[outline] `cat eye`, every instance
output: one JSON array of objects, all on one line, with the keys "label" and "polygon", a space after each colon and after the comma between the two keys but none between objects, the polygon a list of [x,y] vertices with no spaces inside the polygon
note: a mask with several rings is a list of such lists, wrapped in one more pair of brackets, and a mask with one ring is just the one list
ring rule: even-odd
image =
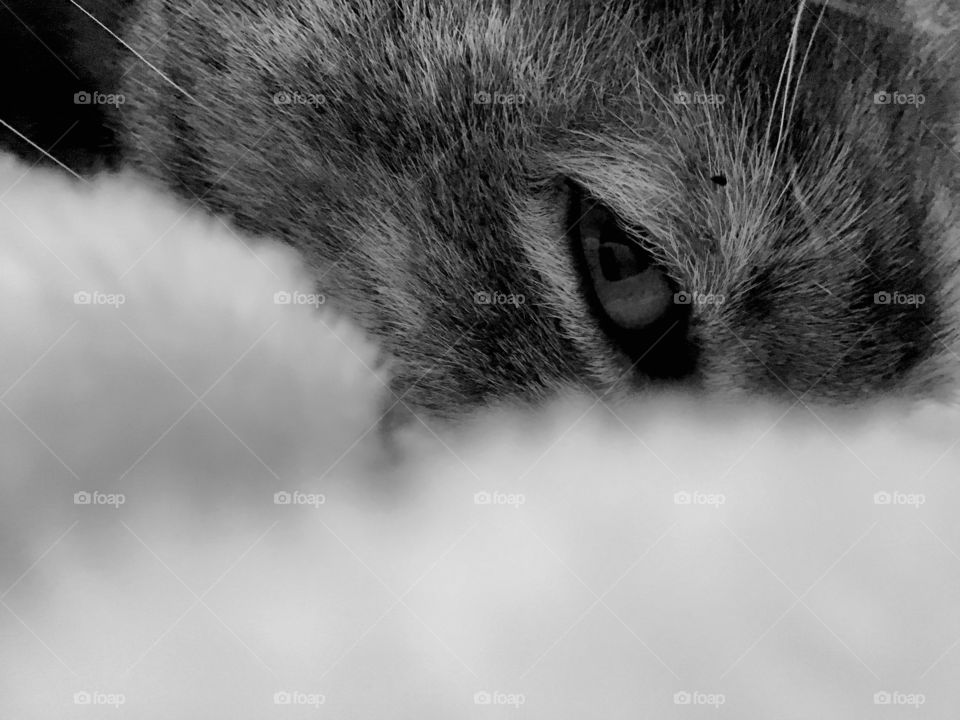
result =
[{"label": "cat eye", "polygon": [[624,224],[613,211],[573,181],[566,181],[568,239],[574,264],[580,274],[582,291],[596,321],[610,341],[626,355],[634,372],[652,378],[684,378],[694,373],[699,350],[697,344],[689,336],[691,306],[667,271],[658,263],[651,250],[656,247],[656,238],[641,228]]},{"label": "cat eye", "polygon": [[665,314],[673,302],[673,291],[665,274],[653,261],[648,252],[637,239],[623,230],[612,213],[604,205],[585,197],[579,204],[582,214],[576,221],[581,251],[593,291],[606,316],[618,327],[628,331],[639,330],[651,326]]}]

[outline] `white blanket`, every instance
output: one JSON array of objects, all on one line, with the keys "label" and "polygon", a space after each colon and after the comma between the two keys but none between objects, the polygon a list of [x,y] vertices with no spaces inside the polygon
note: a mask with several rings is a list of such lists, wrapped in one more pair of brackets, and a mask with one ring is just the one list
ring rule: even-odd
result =
[{"label": "white blanket", "polygon": [[960,490],[960,413],[950,408],[883,405],[848,414],[797,405],[720,406],[695,398],[647,397],[615,409],[584,396],[538,412],[491,413],[459,431],[432,431],[417,422],[386,447],[376,421],[388,404],[371,343],[312,296],[310,278],[287,248],[239,236],[227,226],[126,176],[88,184],[0,156],[0,717],[5,718],[488,718],[955,718],[960,707]]}]

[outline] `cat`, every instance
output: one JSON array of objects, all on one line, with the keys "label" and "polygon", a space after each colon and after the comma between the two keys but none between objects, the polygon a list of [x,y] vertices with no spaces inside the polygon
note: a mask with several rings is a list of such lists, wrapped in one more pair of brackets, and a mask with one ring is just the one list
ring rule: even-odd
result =
[{"label": "cat", "polygon": [[268,235],[294,246],[316,273],[317,290],[379,341],[389,359],[393,405],[449,419],[495,402],[535,403],[578,388],[612,402],[663,382],[710,392],[762,394],[804,402],[850,403],[885,394],[944,397],[952,393],[956,357],[958,250],[957,49],[951,8],[941,8],[939,34],[924,30],[904,4],[781,0],[487,1],[143,0],[84,4],[72,2],[70,54],[89,90],[100,93],[103,137],[96,148],[109,167],[128,166],[249,233]]}]

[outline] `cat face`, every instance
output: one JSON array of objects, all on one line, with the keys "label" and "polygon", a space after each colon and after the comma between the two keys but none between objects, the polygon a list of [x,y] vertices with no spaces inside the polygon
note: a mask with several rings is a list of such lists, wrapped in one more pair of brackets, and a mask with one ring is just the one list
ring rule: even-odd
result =
[{"label": "cat face", "polygon": [[187,12],[159,0],[143,5],[124,35],[169,81],[141,62],[128,72],[119,129],[129,157],[140,167],[251,231],[275,235],[297,247],[317,270],[318,287],[377,338],[392,359],[393,392],[406,406],[445,415],[504,399],[536,400],[583,385],[596,395],[623,395],[664,380],[719,390],[847,400],[898,389],[936,388],[945,344],[951,341],[949,281],[954,275],[947,197],[953,192],[955,100],[942,58],[923,56],[921,44],[906,31],[818,4],[768,1],[588,3],[525,2],[351,3],[275,2],[262,5],[197,3]]}]

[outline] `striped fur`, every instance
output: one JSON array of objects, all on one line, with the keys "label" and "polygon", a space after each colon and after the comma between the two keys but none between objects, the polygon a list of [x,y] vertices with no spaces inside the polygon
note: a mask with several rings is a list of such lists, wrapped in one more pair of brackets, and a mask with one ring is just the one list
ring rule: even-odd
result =
[{"label": "striped fur", "polygon": [[[406,406],[449,416],[483,403],[539,400],[578,386],[617,397],[645,386],[653,376],[675,374],[697,387],[844,403],[880,393],[941,394],[948,390],[954,364],[956,250],[957,104],[950,60],[904,17],[893,3],[881,3],[882,17],[812,2],[769,0],[563,2],[272,0],[145,1],[130,16],[120,36],[152,66],[130,57],[118,130],[125,158],[160,182],[252,232],[271,234],[298,248],[317,273],[317,287],[379,339],[392,362],[393,390]],[[625,227],[646,229],[653,253],[680,288],[714,302],[694,302],[684,322],[629,352],[605,334],[573,257],[566,195],[571,180],[616,212]],[[924,95],[924,104],[877,104],[881,92]],[[876,302],[882,293],[924,297],[922,306]],[[523,298],[523,304],[478,304],[478,292]],[[683,356],[684,372],[665,372]]]}]

